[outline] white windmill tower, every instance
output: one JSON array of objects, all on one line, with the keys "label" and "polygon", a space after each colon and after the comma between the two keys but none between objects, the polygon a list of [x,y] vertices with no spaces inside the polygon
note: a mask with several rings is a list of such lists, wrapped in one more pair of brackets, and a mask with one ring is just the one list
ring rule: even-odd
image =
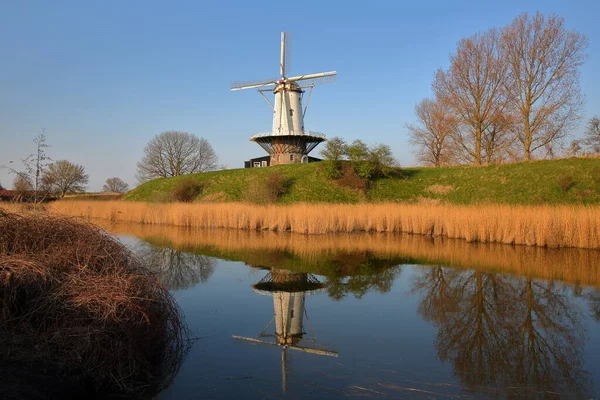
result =
[{"label": "white windmill tower", "polygon": [[[309,162],[308,154],[320,143],[326,140],[325,134],[305,130],[304,118],[313,88],[317,85],[332,81],[337,76],[337,71],[287,77],[285,72],[289,72],[290,48],[289,34],[282,32],[281,37],[280,78],[275,79],[233,84],[231,91],[256,88],[269,104],[273,110],[273,117],[272,132],[258,133],[252,136],[250,140],[257,143],[271,156],[269,165]],[[304,108],[302,103],[305,89],[310,89]],[[271,91],[274,95],[273,102],[264,94]]]}]

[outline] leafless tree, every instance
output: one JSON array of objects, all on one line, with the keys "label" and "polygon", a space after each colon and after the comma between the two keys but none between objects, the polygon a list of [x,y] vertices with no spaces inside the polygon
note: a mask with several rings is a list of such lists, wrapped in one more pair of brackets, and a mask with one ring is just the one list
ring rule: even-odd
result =
[{"label": "leafless tree", "polygon": [[89,178],[83,166],[72,163],[66,160],[59,160],[49,165],[47,171],[42,178],[43,185],[49,189],[49,190],[58,194],[62,198],[68,193],[75,193],[84,191],[85,186],[88,182]]},{"label": "leafless tree", "polygon": [[31,195],[34,193],[33,189],[33,185],[29,179],[26,174],[17,174],[13,181],[13,189],[17,195],[15,201],[22,201],[34,196]]},{"label": "leafless tree", "polygon": [[129,189],[129,185],[119,178],[117,177],[113,177],[107,179],[103,187],[103,191],[106,192],[110,192],[123,193],[128,191]]},{"label": "leafless tree", "polygon": [[411,143],[417,147],[417,155],[419,160],[426,165],[431,165],[437,167],[449,164],[452,158],[450,147],[451,136],[456,129],[457,122],[455,117],[450,108],[443,102],[425,98],[415,106],[415,113],[418,119],[418,125],[407,125],[411,138]]},{"label": "leafless tree", "polygon": [[207,140],[186,132],[174,131],[167,131],[153,137],[144,149],[144,154],[141,160],[137,163],[138,173],[137,177],[140,182],[144,182],[151,179],[177,176],[187,174],[216,170],[218,158],[213,148]]},{"label": "leafless tree", "polygon": [[594,116],[588,123],[585,134],[585,137],[582,142],[585,145],[589,148],[591,152],[596,153],[600,153],[600,118]]},{"label": "leafless tree", "polygon": [[[465,160],[480,166],[486,160],[486,142],[488,151],[497,149],[496,142],[499,131],[505,124],[498,120],[507,112],[506,108],[507,104],[505,92],[506,66],[499,53],[499,33],[495,28],[459,41],[457,52],[450,57],[450,66],[448,71],[438,70],[432,87],[437,98],[451,108],[458,118],[458,128],[453,135],[453,139]],[[493,158],[492,154],[487,158]]]},{"label": "leafless tree", "polygon": [[[46,194],[43,189],[41,179],[47,168],[51,160],[47,155],[45,149],[50,147],[46,142],[46,137],[45,130],[36,136],[33,141],[36,146],[36,151],[22,160],[25,170],[21,171],[9,166],[1,165],[0,169],[6,169],[11,173],[16,175],[15,182],[19,179],[20,187],[25,188],[25,182],[28,182],[30,187],[26,190],[31,197],[29,200],[37,203],[45,200]],[[12,164],[13,160],[8,163]]]},{"label": "leafless tree", "polygon": [[563,18],[553,15],[546,17],[539,12],[530,18],[527,13],[521,14],[508,26],[503,29],[501,42],[503,59],[508,67],[508,78],[505,85],[517,118],[516,138],[521,143],[524,160],[531,160],[537,150],[545,150],[552,153],[557,143],[567,135],[570,128],[577,124],[583,104],[583,99],[580,92],[579,69],[586,59],[587,38],[583,35],[566,29]]}]

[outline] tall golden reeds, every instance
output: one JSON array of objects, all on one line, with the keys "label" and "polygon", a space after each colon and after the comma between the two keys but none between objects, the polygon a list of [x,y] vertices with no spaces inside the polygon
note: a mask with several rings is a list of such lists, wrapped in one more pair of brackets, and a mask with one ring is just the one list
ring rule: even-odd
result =
[{"label": "tall golden reeds", "polygon": [[403,233],[464,239],[469,242],[515,244],[548,247],[600,248],[600,206],[571,205],[557,206],[490,205],[472,206],[386,203],[374,204],[323,204],[257,205],[241,203],[201,203],[195,204],[173,203],[152,203],[109,201],[104,202],[84,201],[57,201],[46,206],[51,213],[121,222],[208,228],[225,228],[253,230],[287,231],[305,234],[325,234],[367,232]]}]

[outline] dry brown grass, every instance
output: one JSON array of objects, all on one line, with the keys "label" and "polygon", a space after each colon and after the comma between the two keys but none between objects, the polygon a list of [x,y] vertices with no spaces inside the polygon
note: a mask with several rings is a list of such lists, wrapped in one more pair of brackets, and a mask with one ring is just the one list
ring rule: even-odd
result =
[{"label": "dry brown grass", "polygon": [[100,228],[62,217],[26,213],[20,216],[0,211],[0,331],[2,368],[15,363],[26,369],[13,380],[0,380],[0,398],[4,394],[19,396],[19,389],[35,387],[41,383],[32,378],[31,368],[43,369],[43,375],[65,378],[94,393],[114,393],[150,397],[162,389],[177,369],[185,348],[183,335],[186,331],[173,297],[125,246]]},{"label": "dry brown grass", "polygon": [[168,241],[173,248],[185,251],[206,247],[216,248],[224,253],[246,251],[277,252],[288,252],[308,261],[322,260],[322,255],[341,253],[356,254],[368,252],[381,259],[409,258],[416,259],[425,264],[441,264],[459,268],[472,269],[563,281],[584,286],[600,286],[600,251],[570,248],[564,249],[546,249],[537,247],[509,246],[494,244],[468,243],[462,240],[404,235],[376,234],[345,234],[321,236],[261,231],[188,229],[165,226],[132,224],[118,224],[106,223],[106,227],[115,233],[133,235],[142,239]]},{"label": "dry brown grass", "polygon": [[58,201],[47,205],[47,210],[51,213],[121,222],[190,227],[283,231],[307,234],[322,234],[368,232],[404,233],[461,239],[471,242],[513,244],[547,247],[568,247],[600,249],[600,206],[520,206],[498,205],[464,206],[435,204],[305,204],[281,205],[255,205],[242,203],[160,204],[129,202]]},{"label": "dry brown grass", "polygon": [[428,186],[426,190],[432,193],[443,195],[447,194],[453,191],[454,187],[450,185],[440,185],[438,184],[434,185]]}]

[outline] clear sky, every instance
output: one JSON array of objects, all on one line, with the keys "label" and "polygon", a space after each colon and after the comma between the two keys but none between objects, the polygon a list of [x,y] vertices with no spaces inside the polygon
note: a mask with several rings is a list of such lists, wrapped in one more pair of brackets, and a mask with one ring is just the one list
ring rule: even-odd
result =
[{"label": "clear sky", "polygon": [[[306,128],[347,139],[389,144],[402,165],[416,164],[404,124],[414,121],[413,107],[417,101],[431,94],[431,82],[435,68],[448,66],[448,56],[461,38],[489,28],[506,25],[521,12],[554,12],[565,17],[567,26],[590,37],[589,58],[582,70],[582,89],[586,96],[585,119],[600,113],[600,1],[515,0],[491,1],[323,1],[270,2],[250,1],[20,1],[0,0],[0,166],[13,159],[16,163],[33,151],[32,138],[44,128],[52,147],[47,151],[54,160],[65,159],[84,165],[90,176],[89,190],[99,190],[107,177],[118,176],[133,185],[136,164],[146,143],[153,135],[170,129],[192,132],[211,141],[222,163],[231,168],[243,167],[243,160],[265,154],[261,148],[248,140],[253,133],[271,130],[271,110],[255,90],[228,92],[232,81],[277,77],[280,31],[293,32],[292,72],[300,74],[338,70],[337,82],[315,88],[305,120]],[[12,185],[12,177],[0,171],[0,184]],[[573,134],[581,134],[583,125]]]}]

